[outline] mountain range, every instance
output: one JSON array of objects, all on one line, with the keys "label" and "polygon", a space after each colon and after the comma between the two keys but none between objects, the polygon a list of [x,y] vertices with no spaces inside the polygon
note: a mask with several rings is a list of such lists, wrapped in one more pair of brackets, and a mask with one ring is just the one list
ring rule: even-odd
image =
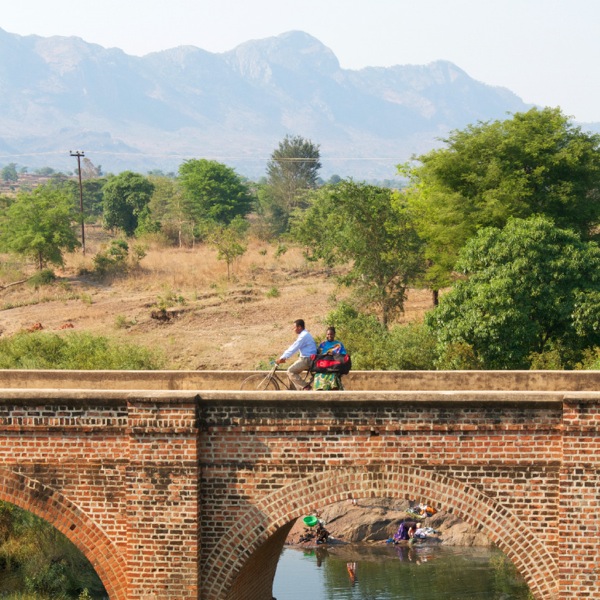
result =
[{"label": "mountain range", "polygon": [[424,66],[410,65],[343,70],[333,52],[314,37],[299,31],[244,43],[225,53],[211,53],[196,47],[184,46],[136,57],[115,48],[107,49],[75,37],[18,36],[0,29],[0,166],[11,162],[30,167],[48,166],[71,171],[76,165],[68,152],[78,150],[106,172],[162,170],[173,171],[187,158],[211,158],[232,166],[242,175],[254,178],[264,175],[268,157],[285,135],[299,135],[320,145],[323,178],[335,174],[361,179],[394,178],[397,164],[440,145],[449,132],[480,121],[506,118],[507,114],[527,110],[531,107],[506,88],[493,87],[475,80],[453,63],[440,60]]}]

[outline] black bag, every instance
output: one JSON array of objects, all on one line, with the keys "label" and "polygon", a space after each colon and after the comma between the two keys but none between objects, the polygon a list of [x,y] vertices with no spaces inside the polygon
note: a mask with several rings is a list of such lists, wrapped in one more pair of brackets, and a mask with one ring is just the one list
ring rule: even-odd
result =
[{"label": "black bag", "polygon": [[351,369],[351,359],[349,354],[331,353],[316,355],[314,359],[312,371],[316,373],[336,373],[341,375],[348,374]]}]

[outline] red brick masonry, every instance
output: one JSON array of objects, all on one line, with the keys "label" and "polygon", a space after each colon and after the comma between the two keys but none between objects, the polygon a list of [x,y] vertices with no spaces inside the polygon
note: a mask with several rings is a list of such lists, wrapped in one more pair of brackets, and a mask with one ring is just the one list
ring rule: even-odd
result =
[{"label": "red brick masonry", "polygon": [[2,372],[0,376],[0,498],[39,514],[70,538],[92,562],[113,600],[142,599],[269,600],[278,556],[293,520],[330,503],[349,498],[394,497],[434,503],[479,528],[507,554],[527,580],[536,600],[600,598],[599,475],[600,373],[478,373],[387,373],[387,390],[367,390],[370,376],[358,373],[350,380],[355,392],[236,392],[243,374],[223,374],[221,392],[217,373],[152,373]]}]

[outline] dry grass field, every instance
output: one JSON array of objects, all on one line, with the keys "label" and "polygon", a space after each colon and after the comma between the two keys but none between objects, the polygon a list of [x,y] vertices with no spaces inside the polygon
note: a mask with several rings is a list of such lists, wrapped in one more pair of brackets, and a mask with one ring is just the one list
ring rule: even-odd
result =
[{"label": "dry grass field", "polygon": [[[10,268],[10,260],[5,256],[0,284],[0,333],[4,336],[35,327],[39,323],[45,331],[84,331],[162,350],[169,369],[252,369],[281,353],[295,338],[291,325],[294,319],[303,317],[315,337],[323,338],[326,326],[325,317],[348,292],[337,287],[334,271],[305,260],[300,249],[291,247],[282,253],[277,246],[258,241],[251,242],[246,254],[234,264],[232,278],[228,281],[226,263],[218,260],[215,249],[202,245],[192,249],[168,249],[150,246],[140,264],[125,276],[100,281],[93,277],[78,275],[86,268],[91,271],[93,267],[92,257],[108,239],[99,229],[89,228],[87,234],[86,257],[80,253],[67,255],[64,269],[54,270],[59,278],[56,283],[35,289],[26,284],[4,287],[23,276],[23,272]],[[409,294],[403,321],[418,320],[431,306],[430,292],[415,290]],[[154,318],[161,315],[160,307],[166,308],[167,319]]]}]

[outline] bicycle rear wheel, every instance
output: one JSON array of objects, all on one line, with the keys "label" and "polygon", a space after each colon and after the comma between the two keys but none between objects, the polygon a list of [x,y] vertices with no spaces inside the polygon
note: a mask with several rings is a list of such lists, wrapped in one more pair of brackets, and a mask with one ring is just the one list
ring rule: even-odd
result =
[{"label": "bicycle rear wheel", "polygon": [[271,373],[256,373],[249,376],[242,381],[240,388],[242,390],[279,390],[280,388],[277,380],[269,375]]}]

